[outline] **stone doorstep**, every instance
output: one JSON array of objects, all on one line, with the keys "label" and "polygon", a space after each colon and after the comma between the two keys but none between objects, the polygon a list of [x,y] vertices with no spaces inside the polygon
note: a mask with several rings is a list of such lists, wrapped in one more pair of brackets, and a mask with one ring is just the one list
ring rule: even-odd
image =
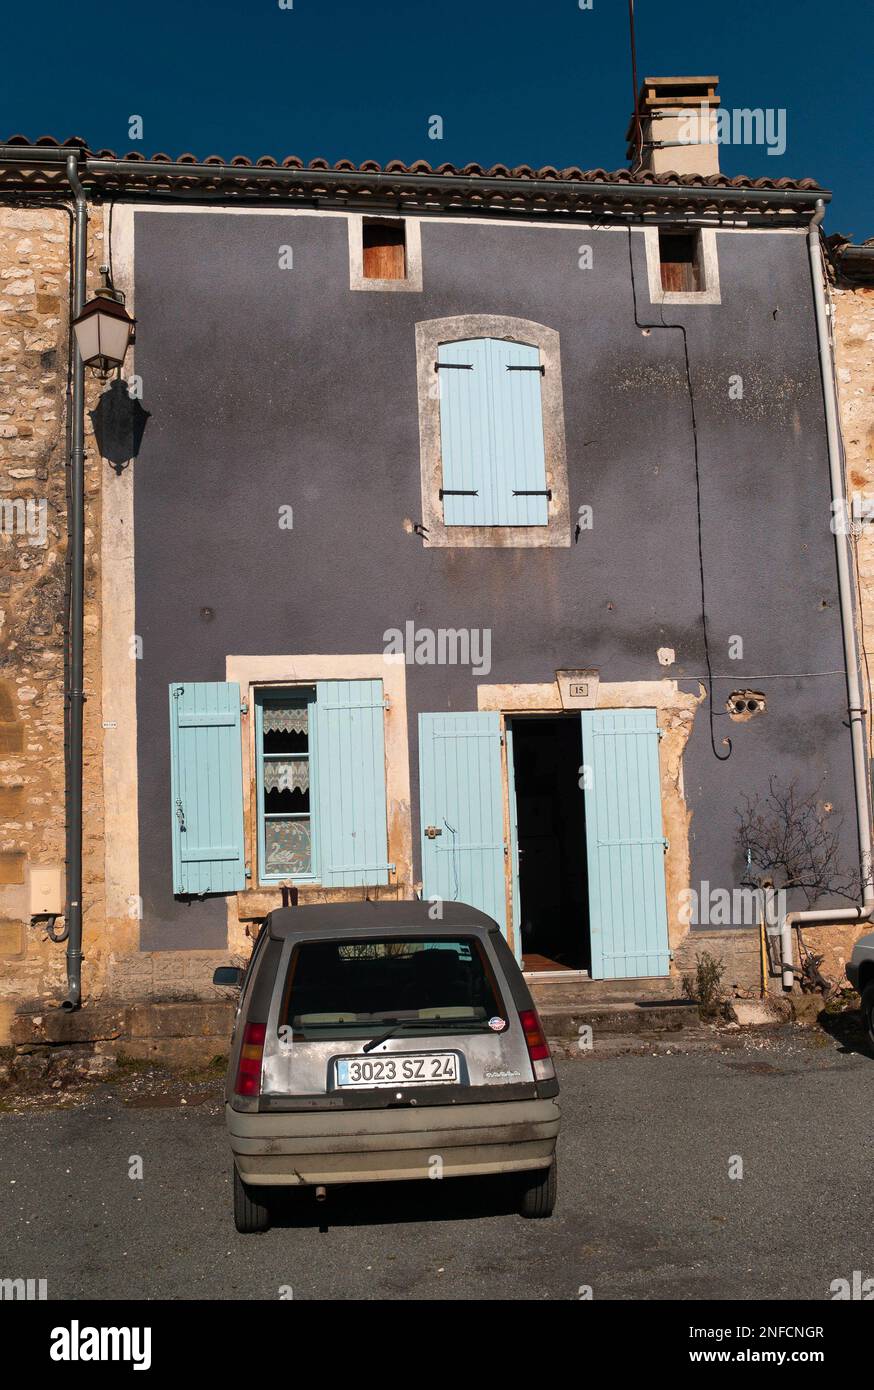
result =
[{"label": "stone doorstep", "polygon": [[565,978],[543,978],[537,973],[526,975],[526,983],[538,1009],[556,1005],[593,1006],[614,1001],[672,1001],[678,998],[681,986],[679,978],[669,977],[652,977],[611,980],[593,979],[572,974]]}]

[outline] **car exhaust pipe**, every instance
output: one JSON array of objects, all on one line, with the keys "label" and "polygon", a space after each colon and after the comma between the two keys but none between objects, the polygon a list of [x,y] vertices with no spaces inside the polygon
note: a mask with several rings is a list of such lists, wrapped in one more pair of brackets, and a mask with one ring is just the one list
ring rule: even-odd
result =
[{"label": "car exhaust pipe", "polygon": [[326,1187],[323,1185],[318,1185],[315,1190],[315,1198],[317,1202],[325,1202],[327,1195]]}]

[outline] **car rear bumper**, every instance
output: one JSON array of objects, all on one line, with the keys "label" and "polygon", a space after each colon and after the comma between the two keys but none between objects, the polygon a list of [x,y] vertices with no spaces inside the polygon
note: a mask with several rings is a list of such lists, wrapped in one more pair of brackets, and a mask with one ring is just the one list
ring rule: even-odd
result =
[{"label": "car rear bumper", "polygon": [[363,1111],[272,1113],[240,1112],[226,1105],[226,1121],[234,1157],[242,1180],[253,1185],[274,1186],[379,1181],[506,1173],[546,1168],[552,1163],[560,1120],[560,1110],[555,1098],[452,1106],[402,1107]]}]

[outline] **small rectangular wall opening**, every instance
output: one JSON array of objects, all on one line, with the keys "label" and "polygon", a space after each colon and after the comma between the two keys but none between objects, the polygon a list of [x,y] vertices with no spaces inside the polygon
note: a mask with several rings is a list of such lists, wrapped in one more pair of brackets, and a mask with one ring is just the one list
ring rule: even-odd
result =
[{"label": "small rectangular wall opening", "polygon": [[662,289],[669,292],[696,292],[704,289],[700,250],[700,234],[697,230],[678,232],[668,228],[659,228],[659,254]]},{"label": "small rectangular wall opening", "polygon": [[580,718],[578,714],[512,718],[513,772],[514,786],[511,790],[511,814],[514,810],[519,867],[518,882],[523,970],[529,971],[589,970],[591,965],[585,814],[585,794],[580,785],[580,770],[583,760]]},{"label": "small rectangular wall opening", "polygon": [[364,219],[362,233],[363,275],[365,279],[388,280],[404,280],[407,274],[405,226],[403,221],[387,221]]}]

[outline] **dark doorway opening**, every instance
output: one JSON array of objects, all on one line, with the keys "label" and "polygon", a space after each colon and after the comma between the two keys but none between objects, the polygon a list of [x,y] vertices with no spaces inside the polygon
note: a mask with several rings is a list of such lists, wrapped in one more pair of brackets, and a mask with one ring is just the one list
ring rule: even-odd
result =
[{"label": "dark doorway opening", "polygon": [[582,741],[579,715],[513,718],[512,729],[516,824],[519,856],[519,896],[523,965],[526,970],[589,970],[591,962],[584,791],[581,787]]}]

